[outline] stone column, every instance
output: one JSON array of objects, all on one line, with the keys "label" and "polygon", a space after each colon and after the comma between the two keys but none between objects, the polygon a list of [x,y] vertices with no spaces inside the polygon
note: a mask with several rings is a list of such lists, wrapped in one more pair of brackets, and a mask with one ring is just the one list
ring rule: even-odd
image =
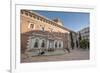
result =
[{"label": "stone column", "polygon": [[47,40],[47,50],[49,47],[49,40]]},{"label": "stone column", "polygon": [[59,41],[57,41],[57,48],[59,48]]},{"label": "stone column", "polygon": [[38,46],[39,50],[41,47],[41,41],[42,43],[41,39],[39,39]]}]

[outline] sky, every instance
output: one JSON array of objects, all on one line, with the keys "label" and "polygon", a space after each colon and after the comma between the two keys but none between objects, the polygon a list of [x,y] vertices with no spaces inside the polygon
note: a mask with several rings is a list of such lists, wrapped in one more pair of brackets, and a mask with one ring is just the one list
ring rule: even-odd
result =
[{"label": "sky", "polygon": [[63,12],[49,11],[34,11],[36,12],[43,16],[44,16],[52,20],[56,18],[59,18],[62,22],[64,27],[65,27],[71,30],[76,32],[82,29],[83,28],[87,27],[87,25],[88,27],[90,23],[89,19],[90,21],[90,14],[89,13],[77,12]]}]

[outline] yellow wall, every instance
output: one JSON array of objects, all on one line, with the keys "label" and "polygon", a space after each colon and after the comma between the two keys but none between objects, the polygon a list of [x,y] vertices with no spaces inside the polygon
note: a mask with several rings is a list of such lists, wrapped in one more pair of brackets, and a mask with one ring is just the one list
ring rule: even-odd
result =
[{"label": "yellow wall", "polygon": [[28,16],[24,14],[22,14],[20,15],[21,25],[21,33],[24,33],[32,30],[28,28],[30,22],[34,24],[35,25],[35,29],[33,30],[40,30],[40,25],[44,26],[45,27],[44,30],[46,31],[50,31],[50,27],[53,27],[53,32],[58,32],[65,33],[70,31],[63,29],[59,27],[45,22],[35,19],[32,17]]}]

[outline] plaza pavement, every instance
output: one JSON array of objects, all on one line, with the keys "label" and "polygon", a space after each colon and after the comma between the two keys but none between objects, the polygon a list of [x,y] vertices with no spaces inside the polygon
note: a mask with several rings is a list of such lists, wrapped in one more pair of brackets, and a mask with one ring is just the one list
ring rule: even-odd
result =
[{"label": "plaza pavement", "polygon": [[54,55],[45,56],[47,55],[42,56],[44,55],[38,56],[28,57],[24,58],[25,56],[26,55],[22,55],[21,58],[21,62],[24,63],[37,62],[42,62],[55,61],[65,61],[78,60],[89,60],[89,54],[90,56],[89,50],[85,50],[75,49],[73,51],[72,49],[70,53],[69,54],[66,50],[64,54]]}]

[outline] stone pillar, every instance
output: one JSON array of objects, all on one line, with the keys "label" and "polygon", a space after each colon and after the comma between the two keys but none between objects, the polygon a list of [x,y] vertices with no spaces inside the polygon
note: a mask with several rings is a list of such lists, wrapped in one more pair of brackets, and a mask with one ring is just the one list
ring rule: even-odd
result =
[{"label": "stone pillar", "polygon": [[61,41],[61,47],[63,50],[63,41]]},{"label": "stone pillar", "polygon": [[38,46],[39,50],[41,47],[41,45],[42,41],[43,40],[39,39]]},{"label": "stone pillar", "polygon": [[54,41],[50,40],[49,42],[49,46],[50,48],[54,48]]},{"label": "stone pillar", "polygon": [[49,40],[47,40],[47,50],[49,47]]},{"label": "stone pillar", "polygon": [[59,48],[59,41],[57,41],[57,48]]}]

